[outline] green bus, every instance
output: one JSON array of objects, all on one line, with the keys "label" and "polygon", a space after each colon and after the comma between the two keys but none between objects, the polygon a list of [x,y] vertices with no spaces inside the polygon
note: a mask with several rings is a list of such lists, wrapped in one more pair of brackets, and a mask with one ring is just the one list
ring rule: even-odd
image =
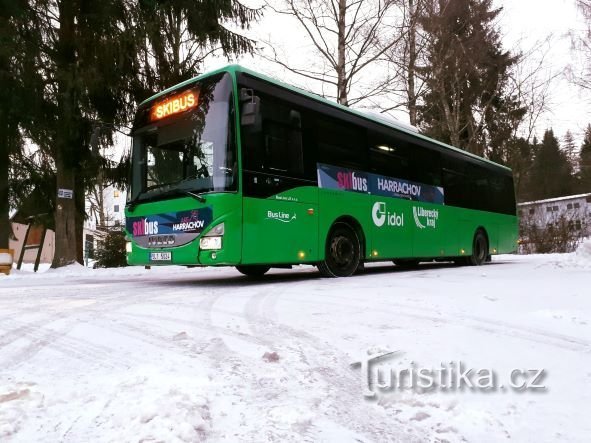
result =
[{"label": "green bus", "polygon": [[297,264],[315,264],[324,277],[351,276],[367,262],[388,260],[402,266],[413,266],[422,261],[452,261],[463,264],[482,265],[493,254],[513,252],[517,247],[518,225],[512,175],[510,169],[423,136],[413,128],[385,118],[353,110],[233,64],[182,83],[153,96],[139,106],[133,127],[132,176],[126,212],[127,263],[133,265],[235,266],[243,275],[261,276],[272,267],[288,268]]}]

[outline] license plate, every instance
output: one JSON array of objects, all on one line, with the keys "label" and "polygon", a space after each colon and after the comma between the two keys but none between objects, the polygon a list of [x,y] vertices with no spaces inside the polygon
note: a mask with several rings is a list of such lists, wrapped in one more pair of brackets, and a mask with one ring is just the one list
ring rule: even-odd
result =
[{"label": "license plate", "polygon": [[171,261],[172,257],[172,256],[171,252],[151,252],[150,255],[150,261]]}]

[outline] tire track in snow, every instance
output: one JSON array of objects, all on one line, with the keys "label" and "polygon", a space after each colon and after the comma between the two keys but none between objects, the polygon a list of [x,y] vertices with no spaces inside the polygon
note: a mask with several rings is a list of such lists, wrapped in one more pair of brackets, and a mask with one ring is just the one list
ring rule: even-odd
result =
[{"label": "tire track in snow", "polygon": [[[362,305],[347,303],[352,297],[341,297],[323,294],[323,304],[329,304],[335,306],[345,306],[357,309],[361,308],[381,313],[386,312],[395,315],[401,315],[406,317],[449,325],[460,325],[472,329],[516,338],[537,343],[553,346],[578,352],[591,352],[591,342],[574,337],[534,328],[525,328],[511,323],[489,319],[459,312],[446,312],[447,317],[443,317],[439,310],[427,307],[421,307],[395,303],[390,303],[387,299],[378,307],[372,308],[367,305],[367,298],[362,300],[356,297],[355,301],[360,301]],[[292,302],[313,304],[312,300],[292,299]],[[338,303],[326,302],[326,298],[340,301]],[[392,310],[387,307],[395,307],[400,309]]]},{"label": "tire track in snow", "polygon": [[[113,364],[112,356],[116,351],[111,348],[78,337],[74,339],[66,336],[78,325],[87,323],[91,320],[97,320],[109,315],[118,309],[131,306],[138,302],[146,302],[161,295],[161,291],[157,288],[134,295],[128,296],[123,292],[118,295],[90,299],[86,298],[77,301],[93,301],[89,304],[85,303],[79,306],[71,306],[64,310],[48,314],[44,313],[41,317],[29,322],[20,322],[7,318],[2,324],[13,323],[12,329],[0,335],[0,349],[8,346],[18,340],[29,339],[30,343],[21,348],[3,363],[7,366],[14,366],[24,362],[35,356],[45,348],[50,348],[72,358],[96,363],[105,368],[114,369],[120,367],[129,368],[138,362],[130,359],[125,360],[119,353],[116,357],[117,364]],[[51,324],[65,320],[65,325],[57,329],[51,328]],[[59,297],[67,297],[66,293]],[[152,298],[146,294],[153,294]],[[104,285],[107,289],[110,285]]]},{"label": "tire track in snow", "polygon": [[[410,433],[421,434],[418,429],[408,430],[408,423],[403,423],[382,408],[374,407],[371,403],[365,402],[361,389],[359,378],[350,367],[351,357],[331,347],[323,345],[322,339],[302,330],[278,322],[273,318],[273,307],[279,297],[283,296],[284,290],[270,292],[275,287],[267,288],[252,296],[245,307],[245,317],[253,331],[266,342],[268,346],[277,349],[281,358],[283,351],[296,354],[300,364],[308,367],[302,371],[307,379],[298,381],[313,389],[319,385],[323,392],[316,397],[309,406],[321,415],[321,405],[325,414],[345,428],[356,433],[360,433],[374,441],[425,441],[423,437]],[[393,424],[399,425],[400,435],[392,436]],[[289,289],[297,288],[297,285],[291,285]]]}]

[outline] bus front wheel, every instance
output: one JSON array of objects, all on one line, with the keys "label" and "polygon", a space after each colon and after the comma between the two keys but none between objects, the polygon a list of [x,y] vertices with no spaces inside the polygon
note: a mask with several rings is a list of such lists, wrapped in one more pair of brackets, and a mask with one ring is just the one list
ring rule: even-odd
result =
[{"label": "bus front wheel", "polygon": [[347,277],[352,275],[357,271],[360,266],[361,254],[361,244],[358,236],[354,229],[345,223],[340,222],[334,224],[329,233],[326,244],[325,256],[325,260],[319,262],[317,266],[321,274],[326,277]]},{"label": "bus front wheel", "polygon": [[236,269],[241,273],[249,277],[258,278],[262,277],[265,273],[269,271],[270,267],[259,265],[243,265],[241,266],[236,266]]}]

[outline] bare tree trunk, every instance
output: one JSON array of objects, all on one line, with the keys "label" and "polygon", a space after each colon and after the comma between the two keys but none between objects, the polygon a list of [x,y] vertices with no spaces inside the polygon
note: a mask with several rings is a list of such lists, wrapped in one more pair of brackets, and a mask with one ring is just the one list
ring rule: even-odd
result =
[{"label": "bare tree trunk", "polygon": [[345,106],[348,106],[347,90],[346,64],[346,5],[346,0],[339,0],[338,15],[338,40],[337,61],[337,65],[336,69],[337,73],[337,102]]},{"label": "bare tree trunk", "polygon": [[417,6],[415,2],[417,0],[409,0],[409,6],[410,22],[408,40],[408,64],[407,68],[408,72],[407,83],[408,108],[410,125],[417,126],[417,95],[415,81],[415,75],[417,56],[416,38],[417,26]]},{"label": "bare tree trunk", "polygon": [[[351,86],[360,78],[361,74],[380,62],[387,52],[391,50],[403,37],[400,33],[391,31],[392,27],[387,25],[394,20],[390,12],[399,7],[399,0],[368,1],[364,0],[265,0],[267,7],[276,13],[293,17],[298,21],[304,32],[302,38],[311,42],[321,62],[297,67],[293,60],[278,56],[275,42],[268,41],[266,44],[274,55],[270,57],[262,56],[305,79],[317,82],[321,85],[322,95],[346,106],[354,106],[361,101],[385,94],[391,81],[387,73],[375,76],[371,85],[366,85],[361,92],[351,96]],[[324,85],[328,85],[331,91],[336,90],[336,95],[324,94]],[[394,36],[384,44],[384,37],[389,31]]]},{"label": "bare tree trunk", "polygon": [[[77,247],[76,208],[75,199],[58,198],[56,202],[55,225],[55,252],[52,264],[53,268],[69,265],[77,261]],[[75,189],[75,176],[74,171],[70,166],[68,161],[64,161],[64,156],[60,149],[57,154],[56,159],[56,169],[57,189]]]},{"label": "bare tree trunk", "polygon": [[76,174],[78,165],[76,160],[78,132],[76,117],[75,62],[76,54],[73,46],[75,39],[75,27],[74,6],[71,0],[62,0],[59,4],[59,10],[60,26],[58,36],[58,69],[61,75],[58,81],[58,107],[59,111],[58,128],[56,136],[56,153],[55,157],[57,189],[67,189],[75,191],[73,198],[57,198],[55,216],[55,252],[52,264],[53,269],[76,262],[78,258],[77,243],[82,239],[77,237],[79,230],[77,216],[76,200],[79,189],[77,185]]},{"label": "bare tree trunk", "polygon": [[76,214],[76,240],[75,238],[76,246],[76,259],[79,263],[84,264],[84,223],[86,214],[85,213],[85,188],[84,177],[78,173],[75,177],[75,191],[74,198]]}]

